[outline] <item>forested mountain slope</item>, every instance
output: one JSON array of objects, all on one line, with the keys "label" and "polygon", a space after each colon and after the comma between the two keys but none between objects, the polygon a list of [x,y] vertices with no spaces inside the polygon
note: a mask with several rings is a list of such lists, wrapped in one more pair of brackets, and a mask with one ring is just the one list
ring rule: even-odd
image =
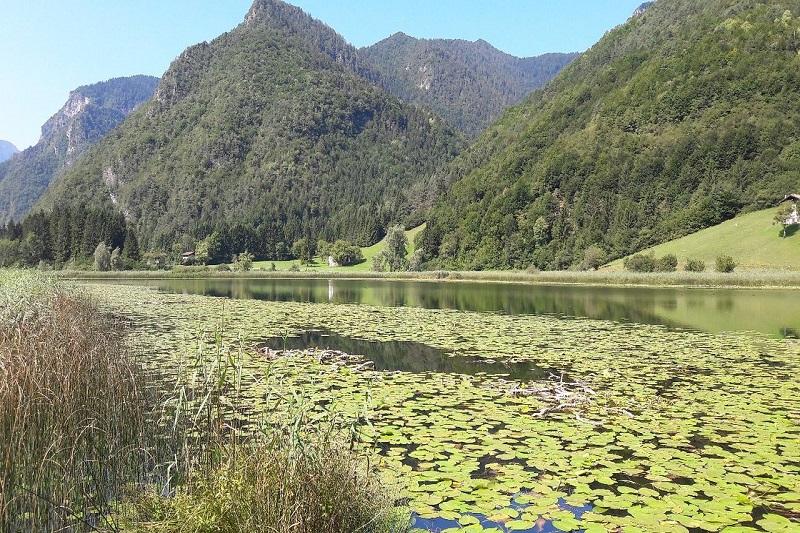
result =
[{"label": "forested mountain slope", "polygon": [[138,106],[153,96],[159,78],[141,75],[115,79],[80,87],[71,92],[64,106],[42,126],[40,141],[13,159],[0,164],[0,224],[12,219],[19,220],[39,199],[49,184],[55,180],[84,152],[117,125]]},{"label": "forested mountain slope", "polygon": [[205,238],[216,230],[236,252],[247,249],[261,258],[277,258],[299,238],[347,239],[362,245],[378,241],[389,222],[417,218],[439,195],[427,181],[465,145],[460,135],[433,116],[391,97],[371,82],[377,75],[337,33],[294,7],[277,0],[256,0],[242,24],[211,42],[190,47],[167,69],[154,97],[80,160],[48,193],[42,208],[64,201],[116,206],[135,228],[143,249],[168,249],[180,240]]},{"label": "forested mountain slope", "polygon": [[546,86],[512,109],[448,168],[447,179],[453,187],[434,209],[420,243],[435,265],[466,268],[565,268],[580,262],[587,247],[598,244],[613,258],[711,226],[742,211],[773,205],[786,193],[800,188],[800,1],[779,0],[758,2],[738,0],[657,0],[644,12],[612,31]]},{"label": "forested mountain slope", "polygon": [[446,39],[417,39],[402,33],[397,34],[361,50],[365,58],[373,62],[380,75],[380,83],[387,91],[404,100],[430,109],[444,117],[452,125],[474,139],[497,119],[507,107],[517,103],[534,90],[541,87],[577,57],[577,53],[552,53],[534,57],[518,58],[500,51],[481,39],[475,42]]}]

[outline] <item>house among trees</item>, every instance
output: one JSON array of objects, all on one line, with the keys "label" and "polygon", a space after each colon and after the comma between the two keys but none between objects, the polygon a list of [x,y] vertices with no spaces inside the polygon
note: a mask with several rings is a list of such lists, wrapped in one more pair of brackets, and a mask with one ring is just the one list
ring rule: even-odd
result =
[{"label": "house among trees", "polygon": [[800,194],[794,193],[786,194],[780,204],[784,203],[787,201],[791,200],[792,204],[790,211],[782,208],[775,217],[775,220],[783,225],[782,236],[787,237],[786,228],[789,226],[800,224],[800,215],[798,214],[797,203],[800,199]]},{"label": "house among trees", "polygon": [[190,264],[194,262],[195,255],[195,251],[186,251],[188,252],[183,252],[181,255],[183,264]]},{"label": "house among trees", "polygon": [[792,200],[792,208],[791,212],[784,220],[783,225],[787,226],[795,224],[800,224],[800,215],[798,215],[797,202],[800,201],[800,194],[794,193],[785,195],[781,203],[785,202],[788,200]]}]

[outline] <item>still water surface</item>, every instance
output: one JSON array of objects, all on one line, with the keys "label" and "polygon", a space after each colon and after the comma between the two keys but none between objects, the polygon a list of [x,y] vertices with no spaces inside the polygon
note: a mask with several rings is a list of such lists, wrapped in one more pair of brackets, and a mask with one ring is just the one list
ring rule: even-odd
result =
[{"label": "still water surface", "polygon": [[214,279],[183,280],[127,280],[119,282],[156,287],[163,291],[247,299],[342,304],[365,304],[377,306],[406,306],[515,314],[544,314],[565,317],[584,317],[622,322],[646,323],[711,332],[734,331],[753,331],[776,337],[797,337],[800,333],[800,290],[736,289],[702,289],[619,287],[601,287],[506,283],[320,279]]}]

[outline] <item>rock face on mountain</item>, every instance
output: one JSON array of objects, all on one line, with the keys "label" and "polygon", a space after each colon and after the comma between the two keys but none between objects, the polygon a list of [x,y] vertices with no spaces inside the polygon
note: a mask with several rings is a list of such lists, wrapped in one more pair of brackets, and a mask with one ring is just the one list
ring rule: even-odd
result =
[{"label": "rock face on mountain", "polygon": [[632,17],[635,17],[640,15],[644,13],[654,2],[653,1],[649,1],[643,3],[636,9],[632,15]]},{"label": "rock face on mountain", "polygon": [[4,162],[19,152],[16,146],[9,142],[4,140],[0,140],[0,163]]},{"label": "rock face on mountain", "polygon": [[13,219],[19,220],[38,200],[49,184],[60,177],[67,168],[88,148],[121,122],[132,111],[153,95],[159,78],[149,76],[132,76],[80,87],[71,92],[65,105],[42,126],[40,140],[36,145],[25,150],[18,156],[0,165],[0,223]]},{"label": "rock face on mountain", "polygon": [[455,268],[564,268],[581,265],[587,250],[603,249],[611,259],[718,223],[743,210],[770,206],[800,184],[800,5],[793,1],[657,0],[640,15],[614,29],[546,86],[512,109],[449,167],[445,181],[453,186],[432,213],[420,244],[436,266]]},{"label": "rock face on mountain", "polygon": [[404,100],[433,110],[466,135],[475,138],[498,118],[507,107],[517,103],[534,90],[541,87],[580,54],[555,53],[526,58],[518,58],[500,51],[483,40],[472,42],[461,40],[429,39],[417,39],[402,33],[398,33],[361,51],[365,58],[373,62],[380,74],[380,83],[387,91]]},{"label": "rock face on mountain", "polygon": [[275,258],[300,238],[348,239],[361,245],[378,241],[389,222],[418,219],[424,207],[432,204],[438,193],[427,181],[463,148],[463,138],[433,115],[401,102],[371,83],[377,76],[361,54],[327,26],[297,8],[276,0],[256,0],[242,24],[217,39],[190,47],[165,72],[152,100],[133,113],[121,126],[95,146],[48,193],[41,206],[67,201],[115,205],[136,229],[143,248],[168,249],[180,240],[204,238],[215,232],[237,242],[233,252],[248,250],[262,258]]}]

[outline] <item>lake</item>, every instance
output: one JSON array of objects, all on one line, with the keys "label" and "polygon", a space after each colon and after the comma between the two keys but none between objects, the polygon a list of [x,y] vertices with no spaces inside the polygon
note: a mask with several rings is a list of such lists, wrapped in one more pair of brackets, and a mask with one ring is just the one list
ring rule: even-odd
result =
[{"label": "lake", "polygon": [[500,313],[512,315],[548,315],[560,317],[582,317],[632,323],[664,325],[673,328],[711,332],[736,331],[754,331],[774,337],[797,337],[800,332],[800,306],[797,302],[798,294],[796,289],[724,289],[613,287],[450,281],[444,282],[424,281],[317,279],[216,279],[120,280],[119,283],[150,286],[165,292],[284,302],[364,304],[385,307],[414,307]]},{"label": "lake", "polygon": [[[461,282],[217,279],[142,281],[97,285],[94,295],[107,311],[131,320],[130,338],[146,367],[169,379],[190,361],[206,370],[219,364],[221,353],[241,358],[240,414],[246,420],[280,419],[300,403],[316,416],[333,413],[349,427],[358,427],[359,442],[369,446],[388,477],[399,481],[398,501],[408,504],[416,531],[468,530],[478,532],[725,531],[793,531],[800,508],[798,472],[800,341],[781,337],[793,335],[798,323],[789,291],[619,288]],[[337,350],[361,357],[337,359]],[[312,344],[320,349],[297,351]]]}]

